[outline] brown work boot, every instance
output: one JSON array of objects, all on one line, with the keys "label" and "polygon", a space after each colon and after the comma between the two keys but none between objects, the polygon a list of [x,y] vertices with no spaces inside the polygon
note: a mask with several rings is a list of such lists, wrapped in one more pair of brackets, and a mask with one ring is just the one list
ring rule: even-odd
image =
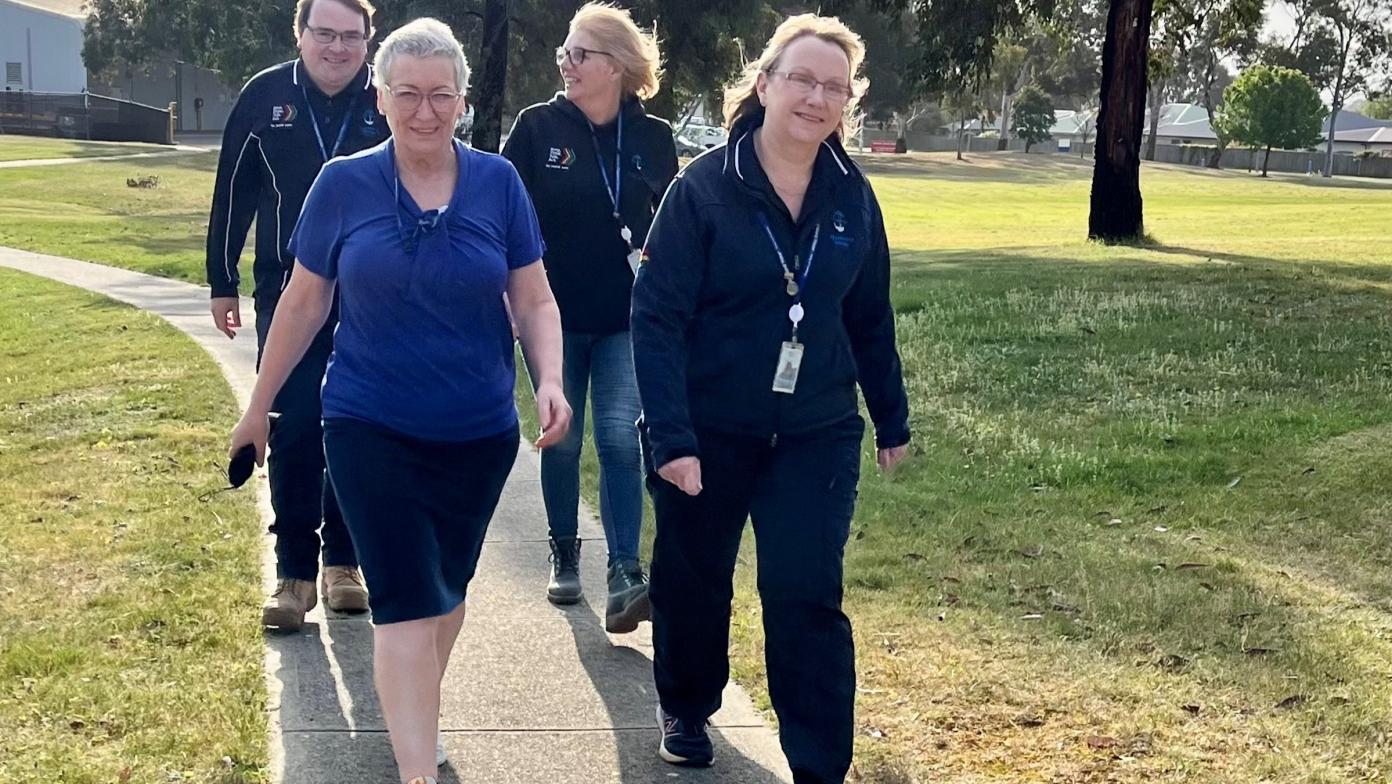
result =
[{"label": "brown work boot", "polygon": [[362,575],[357,567],[349,566],[326,566],[323,571],[322,584],[322,592],[327,607],[331,610],[338,612],[360,613],[369,610],[368,595]]},{"label": "brown work boot", "polygon": [[314,582],[290,578],[283,578],[278,581],[276,589],[263,607],[263,626],[288,631],[295,631],[301,628],[305,614],[317,605],[317,597]]}]

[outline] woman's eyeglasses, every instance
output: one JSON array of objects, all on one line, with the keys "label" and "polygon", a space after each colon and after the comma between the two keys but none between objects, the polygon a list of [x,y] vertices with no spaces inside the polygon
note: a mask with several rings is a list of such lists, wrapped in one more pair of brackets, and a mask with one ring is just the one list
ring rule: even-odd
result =
[{"label": "woman's eyeglasses", "polygon": [[410,112],[416,111],[424,100],[428,100],[432,110],[441,114],[449,112],[456,106],[461,94],[456,92],[442,91],[431,92],[428,96],[417,90],[406,88],[393,88],[387,85],[385,89],[392,95],[394,101],[404,110]]},{"label": "woman's eyeglasses", "polygon": [[573,65],[577,66],[583,64],[590,55],[599,55],[614,56],[610,52],[598,50],[588,49],[581,47],[568,47],[560,46],[555,50],[555,61],[558,66],[562,65],[567,59]]},{"label": "woman's eyeglasses", "polygon": [[836,81],[819,81],[805,73],[793,71],[777,71],[769,70],[768,74],[781,77],[786,83],[797,92],[803,94],[812,94],[818,86],[822,87],[825,96],[830,100],[840,103],[847,102],[853,95],[853,89],[844,83]]}]

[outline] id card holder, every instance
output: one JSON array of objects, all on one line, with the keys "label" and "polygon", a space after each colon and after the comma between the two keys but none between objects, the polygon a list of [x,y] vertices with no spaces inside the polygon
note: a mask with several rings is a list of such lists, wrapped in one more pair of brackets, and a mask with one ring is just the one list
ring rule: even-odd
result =
[{"label": "id card holder", "polygon": [[794,394],[805,347],[800,343],[784,341],[779,357],[776,374],[773,381],[772,390],[777,393]]},{"label": "id card holder", "polygon": [[634,276],[636,277],[641,262],[642,252],[640,248],[632,248],[627,255],[627,261]]}]

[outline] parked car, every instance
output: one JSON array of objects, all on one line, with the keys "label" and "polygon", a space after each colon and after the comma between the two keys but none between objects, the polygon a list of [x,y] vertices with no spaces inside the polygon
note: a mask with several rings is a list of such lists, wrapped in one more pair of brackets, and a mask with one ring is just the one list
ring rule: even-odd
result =
[{"label": "parked car", "polygon": [[702,149],[709,149],[725,143],[728,135],[724,127],[689,124],[677,134],[677,138],[683,138],[693,143]]}]

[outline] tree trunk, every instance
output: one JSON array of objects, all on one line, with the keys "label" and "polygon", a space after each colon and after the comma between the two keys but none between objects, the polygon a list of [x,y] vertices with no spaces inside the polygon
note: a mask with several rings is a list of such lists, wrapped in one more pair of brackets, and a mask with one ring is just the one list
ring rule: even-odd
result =
[{"label": "tree trunk", "polygon": [[1153,0],[1111,0],[1104,46],[1100,100],[1089,222],[1089,237],[1107,242],[1139,241],[1144,233],[1142,196],[1140,190],[1140,147],[1145,111],[1148,49],[1153,11]]},{"label": "tree trunk", "polygon": [[1160,114],[1163,106],[1164,86],[1163,80],[1150,85],[1149,93],[1150,103],[1149,136],[1146,142],[1144,159],[1148,161],[1155,161]]},{"label": "tree trunk", "polygon": [[1012,106],[1012,100],[1009,86],[1003,87],[1003,93],[1001,105],[1000,125],[997,143],[997,151],[1004,151],[1008,149],[1009,135],[1009,123]]},{"label": "tree trunk", "polygon": [[959,121],[959,129],[957,135],[956,160],[960,161],[963,160],[963,142],[966,118],[964,114]]},{"label": "tree trunk", "polygon": [[472,144],[476,149],[498,153],[501,145],[501,129],[507,68],[509,15],[508,0],[486,0],[482,25],[481,66],[475,98],[475,120],[472,135]]},{"label": "tree trunk", "polygon": [[1269,144],[1265,150],[1265,151],[1261,173],[1261,178],[1266,178],[1268,174],[1269,156],[1272,148]]},{"label": "tree trunk", "polygon": [[1342,109],[1342,98],[1339,94],[1342,80],[1342,75],[1335,90],[1329,121],[1329,126],[1326,139],[1326,146],[1325,165],[1322,172],[1323,177],[1333,177],[1334,145],[1337,124],[1339,113]]}]

